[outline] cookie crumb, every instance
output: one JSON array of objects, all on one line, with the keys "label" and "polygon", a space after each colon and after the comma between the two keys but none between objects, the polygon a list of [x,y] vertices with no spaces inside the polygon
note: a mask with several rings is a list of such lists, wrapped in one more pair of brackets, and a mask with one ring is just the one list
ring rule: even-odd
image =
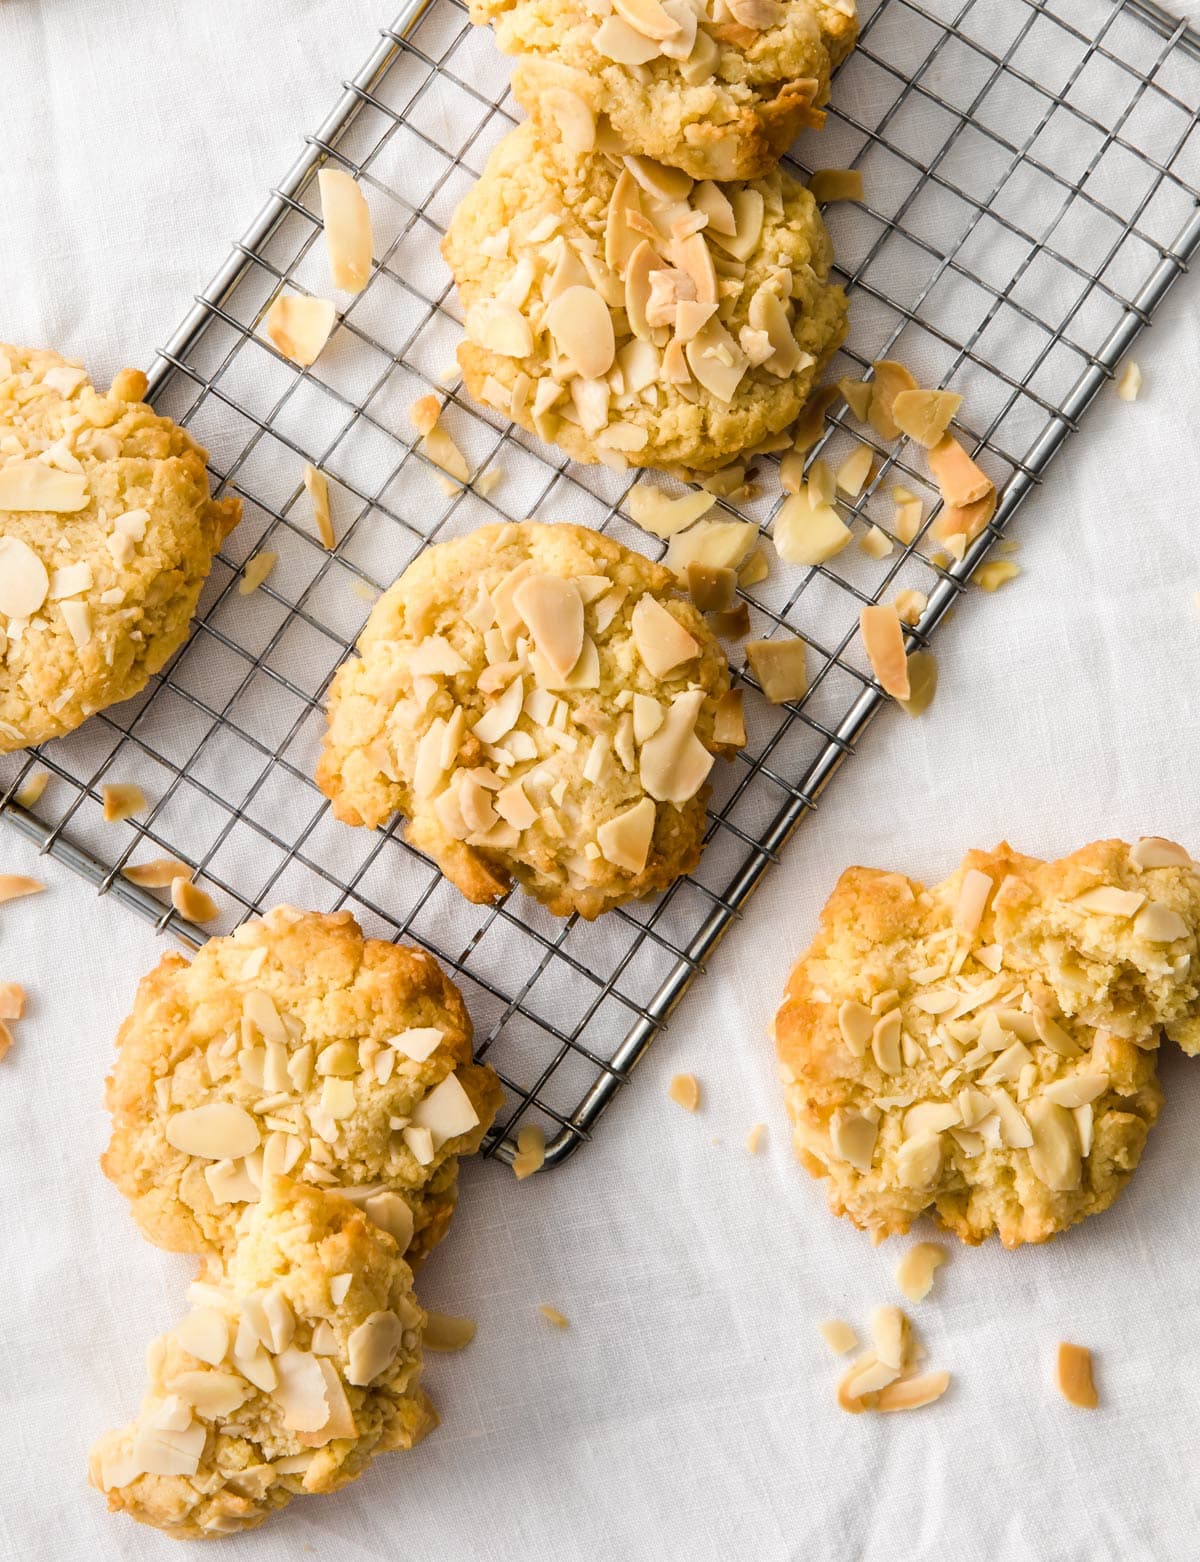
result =
[{"label": "cookie crumb", "polygon": [[688,1112],[694,1113],[698,1110],[700,1102],[700,1090],[699,1083],[693,1075],[681,1073],[673,1076],[668,1089],[669,1097]]},{"label": "cookie crumb", "polygon": [[114,783],[104,785],[102,789],[103,817],[106,822],[119,822],[147,809],[147,800],[141,787],[132,783]]},{"label": "cookie crumb", "polygon": [[50,772],[44,770],[33,773],[14,794],[14,800],[21,808],[32,809],[39,802],[50,780]]},{"label": "cookie crumb", "polygon": [[931,1291],[935,1271],[946,1261],[946,1249],[940,1244],[921,1242],[909,1249],[900,1260],[895,1273],[896,1283],[902,1294],[912,1303],[923,1300]]},{"label": "cookie crumb", "polygon": [[424,1347],[435,1352],[451,1353],[462,1350],[474,1339],[477,1324],[471,1318],[428,1311],[423,1338]]},{"label": "cookie crumb", "polygon": [[835,1355],[843,1355],[855,1348],[858,1343],[857,1335],[853,1327],[845,1320],[834,1318],[825,1320],[818,1324],[818,1330],[827,1346]]},{"label": "cookie crumb", "polygon": [[564,1331],[570,1327],[569,1321],[563,1313],[556,1308],[548,1304],[541,1304],[538,1309],[541,1315],[554,1327]]},{"label": "cookie crumb", "polygon": [[1091,1409],[1098,1407],[1098,1396],[1094,1383],[1091,1352],[1088,1348],[1062,1341],[1058,1347],[1056,1373],[1056,1384],[1063,1398],[1074,1407]]},{"label": "cookie crumb", "polygon": [[238,585],[238,595],[249,596],[262,585],[272,571],[277,561],[278,555],[271,551],[263,550],[251,557],[244,566],[242,578]]}]

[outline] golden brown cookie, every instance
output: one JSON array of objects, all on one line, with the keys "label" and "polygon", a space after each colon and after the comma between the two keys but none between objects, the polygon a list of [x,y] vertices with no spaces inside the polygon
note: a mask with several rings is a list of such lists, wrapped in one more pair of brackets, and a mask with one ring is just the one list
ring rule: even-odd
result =
[{"label": "golden brown cookie", "polygon": [[471,1024],[459,993],[426,952],[365,938],[349,911],[320,915],[280,907],[227,937],[211,939],[191,962],[172,952],[143,981],[117,1039],[118,1056],[107,1086],[114,1128],[102,1169],[131,1202],[133,1215],[149,1240],[170,1250],[202,1254],[227,1252],[246,1204],[256,1200],[265,1179],[275,1173],[343,1193],[392,1234],[415,1262],[443,1236],[455,1206],[458,1156],[476,1149],[500,1105],[501,1089],[492,1069],[471,1062]]},{"label": "golden brown cookie", "polygon": [[341,1197],[280,1176],[266,1179],[261,1200],[243,1210],[228,1265],[213,1259],[188,1293],[193,1309],[171,1332],[153,1341],[147,1356],[149,1385],[137,1420],[100,1438],[88,1458],[91,1483],[108,1496],[109,1507],[181,1539],[201,1539],[253,1528],[296,1496],[334,1491],[357,1478],[378,1454],[412,1447],[437,1424],[436,1414],[418,1383],[424,1315],[412,1292],[412,1276],[394,1240]]},{"label": "golden brown cookie", "polygon": [[781,169],[745,184],[700,183],[660,164],[599,149],[573,154],[560,143],[543,142],[530,122],[512,131],[491,153],[484,175],[460,203],[442,246],[458,287],[466,323],[458,359],[471,395],[583,462],[713,471],[770,439],[793,422],[846,330],[846,296],[829,279],[832,247],[812,195]]},{"label": "golden brown cookie", "polygon": [[14,750],[70,732],[91,714],[135,695],[183,642],[215,552],[240,517],[239,499],[210,499],[204,452],[177,426],[142,402],[146,377],[136,370],[122,370],[107,393],[95,391],[82,367],[48,351],[27,350],[0,344],[0,751]]},{"label": "golden brown cookie", "polygon": [[530,522],[489,526],[424,551],[375,605],[353,657],[336,674],[329,697],[329,727],[316,778],[344,822],[377,826],[399,811],[409,818],[408,835],[471,901],[486,903],[506,893],[514,879],[557,914],[594,917],[610,906],[658,892],[696,865],[705,829],[706,780],[715,754],[728,751],[713,738],[717,702],[729,687],[725,656],[698,611],[677,596],[669,570],[585,527]]},{"label": "golden brown cookie", "polygon": [[500,50],[515,57],[513,93],[545,135],[567,134],[583,145],[610,127],[627,150],[678,167],[698,179],[756,179],[770,170],[802,129],[823,124],[831,72],[852,49],[858,28],[853,0],[544,0],[470,0],[471,20],[491,24]]},{"label": "golden brown cookie", "polygon": [[1060,861],[1044,863],[1001,845],[991,853],[973,852],[945,883],[929,888],[900,874],[850,867],[822,912],[820,932],[794,970],[775,1023],[776,1045],[799,1158],[813,1175],[827,1179],[830,1207],[879,1238],[904,1231],[925,1210],[972,1244],[996,1231],[1006,1246],[1042,1241],[1113,1202],[1136,1167],[1162,1102],[1154,1058],[1162,1032],[1197,1051],[1196,929],[1200,924],[1200,874],[1181,847],[1150,837],[1131,848],[1119,841],[1097,842]]}]

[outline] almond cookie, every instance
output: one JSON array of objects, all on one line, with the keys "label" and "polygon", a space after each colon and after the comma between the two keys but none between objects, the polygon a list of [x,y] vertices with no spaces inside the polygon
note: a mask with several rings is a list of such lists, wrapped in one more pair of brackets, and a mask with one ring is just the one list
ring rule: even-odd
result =
[{"label": "almond cookie", "polygon": [[1162,1033],[1197,1051],[1196,929],[1200,922],[1200,876],[1183,849],[1152,837],[1130,848],[1120,841],[1097,842],[1060,861],[1045,863],[1000,846],[990,853],[971,852],[950,879],[930,889],[902,875],[855,867],[845,871],[822,914],[819,934],[795,968],[775,1024],[775,1039],[799,1158],[814,1176],[827,1178],[829,1205],[880,1240],[928,1211],[966,1242],[977,1243],[995,1231],[1006,1246],[1041,1241],[1111,1204],[1134,1171],[1162,1103],[1154,1057]]},{"label": "almond cookie", "polygon": [[70,732],[94,712],[134,696],[182,643],[214,555],[242,513],[239,499],[211,500],[203,452],[184,431],[142,402],[147,380],[138,370],[122,370],[106,394],[93,388],[84,369],[54,353],[0,345],[0,751],[16,750]]},{"label": "almond cookie", "polygon": [[261,1200],[242,1213],[229,1264],[211,1263],[188,1291],[192,1310],[171,1332],[154,1340],[147,1354],[148,1388],[137,1420],[100,1438],[88,1458],[91,1483],[108,1496],[109,1507],[181,1539],[207,1538],[253,1528],[296,1496],[334,1491],[357,1478],[376,1455],[413,1446],[437,1424],[437,1416],[418,1383],[424,1315],[412,1292],[412,1276],[395,1241],[341,1197],[281,1177],[266,1179]]},{"label": "almond cookie", "polygon": [[349,911],[320,915],[279,907],[227,937],[211,939],[191,962],[172,952],[140,983],[134,1006],[117,1037],[118,1056],[106,1090],[114,1130],[101,1167],[128,1199],[142,1234],[162,1248],[200,1254],[227,1251],[246,1204],[258,1200],[265,1178],[278,1173],[343,1193],[394,1236],[415,1262],[443,1237],[455,1208],[458,1155],[475,1151],[498,1109],[502,1092],[492,1069],[471,1062],[471,1024],[459,993],[426,952],[365,938]]},{"label": "almond cookie", "polygon": [[505,894],[514,880],[558,915],[596,916],[609,907],[662,890],[698,862],[705,826],[706,780],[715,754],[730,752],[713,738],[716,708],[729,683],[724,654],[695,607],[677,597],[669,570],[585,527],[530,522],[489,526],[425,550],[375,605],[352,658],[335,675],[329,699],[329,726],[316,778],[340,820],[377,827],[399,810],[409,819],[407,835],[471,901],[484,904]]},{"label": "almond cookie", "polygon": [[713,471],[776,435],[795,419],[846,330],[846,296],[828,281],[832,250],[812,195],[781,169],[748,183],[717,185],[650,161],[597,148],[575,155],[559,143],[543,143],[529,122],[512,131],[492,152],[482,179],[466,194],[441,246],[457,283],[465,317],[465,337],[457,354],[470,394],[583,462]]},{"label": "almond cookie", "polygon": [[471,20],[492,25],[500,50],[517,57],[512,85],[516,97],[546,135],[561,135],[586,150],[608,126],[628,151],[683,169],[697,179],[752,179],[768,173],[803,128],[822,126],[831,72],[852,49],[857,31],[854,0],[548,0],[470,0]]}]

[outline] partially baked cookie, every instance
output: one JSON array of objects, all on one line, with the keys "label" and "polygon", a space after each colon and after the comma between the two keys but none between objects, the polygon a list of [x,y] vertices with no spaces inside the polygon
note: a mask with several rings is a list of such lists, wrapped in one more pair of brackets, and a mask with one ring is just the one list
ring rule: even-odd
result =
[{"label": "partially baked cookie", "polygon": [[188,1291],[193,1310],[171,1332],[153,1341],[147,1356],[149,1385],[137,1420],[100,1438],[88,1457],[91,1483],[108,1496],[109,1507],[181,1539],[208,1538],[255,1527],[297,1495],[331,1492],[357,1478],[376,1455],[413,1446],[437,1424],[436,1414],[418,1383],[424,1315],[412,1292],[412,1276],[395,1241],[341,1197],[282,1177],[266,1179],[261,1200],[243,1213],[228,1265],[213,1261]]},{"label": "partially baked cookie", "polygon": [[240,517],[239,499],[211,500],[203,452],[182,429],[143,403],[145,375],[127,368],[105,394],[94,389],[82,367],[50,352],[0,345],[0,752],[18,749],[70,732],[92,713],[134,696],[182,643],[215,552]]},{"label": "partially baked cookie", "polygon": [[528,122],[511,132],[492,152],[483,176],[458,206],[442,246],[457,283],[466,321],[458,357],[470,394],[581,461],[713,471],[777,434],[795,419],[846,330],[846,296],[828,280],[832,252],[812,194],[779,169],[746,184],[694,183],[688,175],[647,160],[596,148],[579,154],[541,138]]},{"label": "partially baked cookie", "polygon": [[570,135],[580,146],[592,143],[598,122],[609,125],[628,150],[682,169],[699,180],[759,178],[771,169],[803,128],[822,126],[831,72],[853,48],[857,27],[854,0],[544,0],[470,0],[471,20],[492,25],[499,48],[515,58],[513,93],[546,135]]},{"label": "partially baked cookie", "polygon": [[799,1158],[813,1175],[827,1179],[829,1205],[877,1238],[904,1231],[925,1210],[971,1244],[996,1231],[1006,1246],[1042,1241],[1113,1202],[1136,1167],[1162,1102],[1154,1057],[1162,1032],[1197,1051],[1200,873],[1180,846],[1151,838],[1130,847],[1119,841],[1097,842],[1058,862],[1043,863],[1002,845],[990,853],[972,852],[949,880],[929,889],[901,874],[852,867],[843,874],[822,914],[819,934],[793,970],[774,1034]]},{"label": "partially baked cookie", "polygon": [[677,597],[669,570],[585,527],[530,522],[489,526],[424,551],[375,605],[353,657],[336,674],[329,697],[329,725],[316,779],[345,823],[377,826],[399,811],[410,820],[407,835],[470,900],[485,904],[505,894],[514,880],[558,915],[594,917],[609,907],[662,890],[698,862],[705,828],[706,780],[715,754],[730,751],[713,737],[716,708],[729,683],[725,656],[696,608]]},{"label": "partially baked cookie", "polygon": [[101,1167],[128,1199],[142,1233],[160,1247],[199,1254],[227,1252],[246,1204],[255,1202],[267,1177],[278,1173],[341,1193],[359,1203],[416,1262],[446,1233],[455,1205],[458,1156],[476,1149],[501,1103],[500,1085],[491,1069],[471,1062],[471,1024],[460,994],[430,955],[365,937],[348,911],[323,916],[280,907],[227,937],[211,939],[190,963],[173,951],[143,981],[117,1039],[118,1056],[106,1089],[114,1130]]}]

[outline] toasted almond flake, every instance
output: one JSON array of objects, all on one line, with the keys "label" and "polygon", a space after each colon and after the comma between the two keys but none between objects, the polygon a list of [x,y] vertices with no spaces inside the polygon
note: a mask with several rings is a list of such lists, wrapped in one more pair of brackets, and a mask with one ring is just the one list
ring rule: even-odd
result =
[{"label": "toasted almond flake", "polygon": [[650,595],[645,594],[638,600],[631,617],[632,636],[640,658],[653,677],[662,677],[700,654],[700,645],[667,608]]},{"label": "toasted almond flake", "polygon": [[860,612],[860,631],[868,660],[874,675],[885,692],[898,700],[908,700],[911,694],[903,632],[895,606],[891,602],[865,606]]},{"label": "toasted almond flake", "polygon": [[823,387],[814,392],[799,415],[793,434],[793,452],[802,456],[817,443],[824,433],[826,415],[829,408],[838,398],[840,391],[837,385]]},{"label": "toasted almond flake", "polygon": [[668,1089],[669,1098],[690,1113],[694,1113],[698,1110],[700,1102],[700,1085],[692,1074],[679,1073],[672,1077]]},{"label": "toasted almond flake", "polygon": [[1062,1396],[1068,1403],[1077,1408],[1097,1408],[1099,1402],[1093,1376],[1092,1355],[1088,1348],[1061,1341],[1058,1347],[1056,1369],[1056,1384]]},{"label": "toasted almond flake", "polygon": [[855,417],[860,423],[868,423],[870,407],[874,392],[874,386],[869,382],[851,380],[843,377],[838,383],[837,388]]},{"label": "toasted almond flake", "polygon": [[1109,1074],[1099,1071],[1081,1071],[1074,1074],[1047,1084],[1042,1091],[1045,1098],[1060,1106],[1071,1109],[1090,1104],[1109,1087]]},{"label": "toasted almond flake", "polygon": [[738,577],[735,570],[727,567],[715,567],[692,560],[687,567],[687,582],[689,594],[695,606],[702,613],[723,611],[733,604]]},{"label": "toasted almond flake", "polygon": [[946,1391],[950,1382],[950,1373],[943,1370],[896,1381],[885,1386],[879,1392],[875,1407],[879,1412],[893,1412],[923,1407],[940,1398]]},{"label": "toasted almond flake", "polygon": [[480,1120],[473,1104],[456,1075],[451,1072],[418,1103],[412,1115],[414,1124],[430,1132],[435,1150],[448,1141],[470,1131]]},{"label": "toasted almond flake", "polygon": [[554,1327],[563,1330],[569,1328],[569,1321],[563,1313],[549,1304],[539,1304],[538,1312]]},{"label": "toasted almond flake", "polygon": [[940,444],[962,401],[962,396],[942,390],[914,388],[902,389],[895,397],[892,406],[892,416],[898,432],[907,435],[931,451]]},{"label": "toasted almond flake", "polygon": [[686,586],[688,568],[693,564],[709,569],[736,569],[747,556],[758,538],[757,528],[750,523],[735,521],[715,522],[702,519],[687,530],[671,536],[663,563],[674,572],[681,586]]},{"label": "toasted almond flake", "polygon": [[[699,384],[720,401],[729,404],[749,366],[749,359],[718,319],[713,318],[686,344],[685,355],[687,363]],[[703,235],[697,234],[693,238],[703,246]]]},{"label": "toasted almond flake", "polygon": [[905,1253],[896,1269],[896,1282],[903,1295],[911,1302],[915,1303],[924,1299],[932,1288],[934,1273],[946,1260],[946,1249],[939,1244],[923,1242],[915,1245]]},{"label": "toasted almond flake", "polygon": [[766,555],[761,548],[754,548],[738,572],[738,585],[747,590],[767,579],[769,575],[769,567]]},{"label": "toasted almond flake", "polygon": [[33,772],[14,793],[14,800],[17,805],[28,810],[34,808],[44,793],[50,779],[50,772],[43,770]]},{"label": "toasted almond flake", "polygon": [[193,1420],[183,1429],[157,1428],[146,1422],[137,1422],[129,1465],[111,1467],[104,1478],[113,1485],[123,1485],[140,1474],[190,1477],[197,1473],[207,1434],[203,1422]]},{"label": "toasted almond flake", "polygon": [[1182,845],[1161,837],[1142,837],[1130,847],[1129,855],[1131,864],[1139,870],[1173,866],[1189,867],[1193,865],[1191,856]]},{"label": "toasted almond flake", "polygon": [[1130,402],[1136,400],[1143,384],[1143,377],[1139,365],[1132,360],[1127,360],[1115,384],[1116,393],[1123,401]]},{"label": "toasted almond flake", "polygon": [[390,1310],[378,1310],[368,1315],[350,1334],[347,1341],[346,1383],[355,1386],[367,1386],[391,1366],[401,1347],[405,1327],[398,1316]]},{"label": "toasted almond flake", "polygon": [[146,809],[147,801],[141,786],[130,783],[105,784],[102,789],[103,817],[106,822],[118,822]]},{"label": "toasted almond flake", "polygon": [[830,505],[814,501],[811,492],[803,491],[785,499],[773,522],[772,539],[781,558],[790,563],[809,566],[821,564],[833,557],[849,544],[853,535]]},{"label": "toasted almond flake", "polygon": [[1191,936],[1192,929],[1184,918],[1164,904],[1152,901],[1141,910],[1134,919],[1133,928],[1134,936],[1147,942],[1156,943],[1167,943]]},{"label": "toasted almond flake", "polygon": [[476,1324],[471,1318],[428,1311],[423,1334],[423,1343],[426,1348],[438,1352],[456,1352],[466,1347],[475,1338]]},{"label": "toasted almond flake", "polygon": [[576,284],[564,290],[546,309],[544,320],[558,350],[572,365],[576,373],[590,380],[600,379],[611,369],[615,356],[615,341],[612,317],[604,300],[594,288]]},{"label": "toasted almond flake", "polygon": [[713,742],[719,746],[744,747],[747,740],[743,710],[743,690],[728,690],[718,701],[714,715]]},{"label": "toasted almond flake", "polygon": [[84,561],[56,568],[50,575],[48,597],[53,601],[77,595],[91,588],[93,584],[93,572],[90,563]]},{"label": "toasted almond flake", "polygon": [[13,1037],[8,1025],[0,1019],[0,1062],[6,1057],[13,1044]]},{"label": "toasted almond flake", "polygon": [[[0,467],[0,511],[25,512],[73,513],[85,508],[88,502],[87,478],[80,472],[64,472],[40,460],[22,460]],[[21,550],[30,551],[19,539],[7,537],[0,539],[0,582],[4,582],[7,592],[7,578]],[[6,609],[0,596],[0,611],[18,616],[17,612]]]},{"label": "toasted almond flake", "polygon": [[834,1318],[825,1320],[818,1324],[818,1330],[827,1346],[835,1355],[845,1355],[857,1346],[858,1340],[854,1328],[843,1319]]},{"label": "toasted almond flake", "polygon": [[186,879],[192,870],[186,864],[175,858],[166,857],[152,860],[141,865],[128,865],[122,870],[125,877],[135,884],[149,888],[163,888],[169,886],[178,878]]},{"label": "toasted almond flake", "polygon": [[856,169],[823,169],[815,172],[809,180],[808,187],[815,201],[820,205],[836,201],[862,201],[864,196],[862,172]]},{"label": "toasted almond flake", "polygon": [[932,652],[918,649],[907,656],[907,663],[910,691],[909,698],[897,701],[908,715],[915,717],[920,715],[931,705],[936,694],[938,682],[938,666]]},{"label": "toasted almond flake", "polygon": [[26,1000],[25,989],[18,983],[0,983],[0,1022],[18,1020],[23,1016]]},{"label": "toasted almond flake", "polygon": [[720,637],[740,639],[748,635],[751,628],[748,603],[740,601],[731,608],[721,613],[712,615],[710,622],[715,633]]},{"label": "toasted almond flake", "polygon": [[218,1101],[172,1114],[167,1119],[164,1131],[167,1142],[185,1154],[212,1160],[235,1160],[252,1153],[260,1144],[260,1131],[252,1116],[242,1108],[232,1103]]},{"label": "toasted almond flake", "polygon": [[551,574],[534,574],[523,580],[512,595],[513,604],[531,634],[538,653],[548,662],[553,672],[564,679],[570,675],[582,653],[584,634],[584,607],[579,593],[572,581]]},{"label": "toasted almond flake", "polygon": [[755,1123],[746,1135],[745,1147],[750,1154],[757,1154],[761,1146],[762,1139],[766,1131],[766,1125],[762,1123]]},{"label": "toasted almond flake", "polygon": [[953,925],[957,931],[972,937],[978,929],[989,897],[994,887],[993,880],[979,869],[971,868],[966,871],[961,882],[953,916]]},{"label": "toasted almond flake", "polygon": [[42,882],[27,876],[15,875],[0,875],[0,903],[25,896],[42,892],[46,888]]},{"label": "toasted almond flake", "polygon": [[252,556],[244,567],[243,574],[238,586],[238,595],[247,596],[253,593],[268,577],[277,563],[278,556],[274,551],[263,550]]},{"label": "toasted almond flake", "polygon": [[972,459],[958,441],[947,434],[928,451],[929,464],[944,503],[949,507],[963,508],[984,499],[994,487],[991,481]]},{"label": "toasted almond flake", "polygon": [[644,797],[629,809],[603,822],[597,830],[597,841],[604,860],[636,876],[644,870],[652,842],[656,816],[655,803],[648,797]]},{"label": "toasted almond flake", "polygon": [[869,477],[874,456],[874,452],[866,444],[859,444],[837,470],[835,479],[838,490],[848,498],[857,498]]},{"label": "toasted almond flake", "polygon": [[296,294],[281,294],[274,299],[263,319],[263,330],[267,337],[280,353],[301,367],[311,366],[324,347],[334,327],[336,316],[335,304],[326,299]]},{"label": "toasted almond flake", "polygon": [[968,544],[981,534],[995,514],[998,497],[993,487],[982,498],[966,506],[946,506],[938,516],[931,531],[935,538],[942,541],[955,558],[961,559]]},{"label": "toasted almond flake", "polygon": [[847,1395],[853,1399],[862,1399],[866,1396],[873,1395],[899,1377],[900,1370],[879,1360],[875,1352],[869,1352],[852,1366],[846,1386]]},{"label": "toasted almond flake", "polygon": [[470,481],[470,470],[465,457],[449,433],[439,423],[421,441],[420,448],[423,454],[435,465],[459,483],[465,484]]},{"label": "toasted almond flake", "polygon": [[1101,886],[1077,896],[1071,904],[1077,909],[1089,913],[1121,918],[1132,918],[1145,903],[1148,897],[1142,892],[1122,890],[1112,886]]},{"label": "toasted almond flake", "polygon": [[370,277],[372,238],[370,213],[363,192],[352,176],[343,170],[328,167],[320,170],[318,179],[327,250],[334,287],[355,294],[362,291]]},{"label": "toasted almond flake", "polygon": [[189,1354],[210,1365],[217,1366],[223,1361],[231,1343],[229,1324],[226,1314],[212,1307],[202,1306],[196,1308],[181,1321],[172,1332],[174,1336]]},{"label": "toasted almond flake", "polygon": [[863,1056],[871,1040],[876,1018],[869,1008],[854,1000],[848,1000],[842,1003],[838,1011],[838,1024],[841,1035],[855,1057]]},{"label": "toasted almond flake", "polygon": [[878,1134],[877,1124],[861,1114],[850,1111],[839,1111],[834,1114],[830,1130],[830,1141],[835,1154],[864,1174],[870,1171],[873,1153]]},{"label": "toasted almond flake", "polygon": [[704,700],[703,690],[693,689],[675,696],[659,731],[641,749],[639,772],[644,791],[656,801],[682,804],[698,793],[712,767],[714,757],[695,736],[695,724]]},{"label": "toasted almond flake", "polygon": [[877,361],[873,364],[872,395],[868,415],[870,424],[883,440],[895,441],[901,433],[893,417],[893,406],[898,395],[917,389],[917,383],[906,367],[895,360],[886,359]]},{"label": "toasted almond flake", "polygon": [[871,1332],[875,1356],[883,1365],[898,1371],[904,1368],[909,1342],[909,1330],[908,1321],[901,1309],[890,1304],[874,1308],[871,1317]]},{"label": "toasted almond flake", "polygon": [[537,1124],[527,1124],[519,1131],[517,1139],[517,1150],[513,1158],[512,1167],[516,1180],[522,1180],[539,1171],[544,1164],[546,1147],[544,1131]]},{"label": "toasted almond flake", "polygon": [[871,525],[866,533],[859,538],[858,545],[862,552],[874,559],[879,560],[887,556],[892,552],[893,544],[886,534],[877,525]]},{"label": "toasted almond flake", "polygon": [[188,878],[182,875],[171,880],[171,901],[176,912],[187,920],[199,924],[215,919],[219,914],[219,909],[212,897]]},{"label": "toasted almond flake", "polygon": [[309,498],[318,536],[323,546],[331,551],[336,547],[331,514],[328,482],[325,474],[310,464],[306,464],[303,470],[303,483]]},{"label": "toasted almond flake", "polygon": [[981,565],[975,572],[974,580],[984,591],[994,592],[1010,581],[1016,578],[1021,572],[1020,567],[1014,562],[1007,560],[990,560]]},{"label": "toasted almond flake", "polygon": [[794,636],[780,639],[748,641],[745,647],[748,664],[766,699],[774,705],[802,699],[807,692],[806,645],[802,639]]}]

